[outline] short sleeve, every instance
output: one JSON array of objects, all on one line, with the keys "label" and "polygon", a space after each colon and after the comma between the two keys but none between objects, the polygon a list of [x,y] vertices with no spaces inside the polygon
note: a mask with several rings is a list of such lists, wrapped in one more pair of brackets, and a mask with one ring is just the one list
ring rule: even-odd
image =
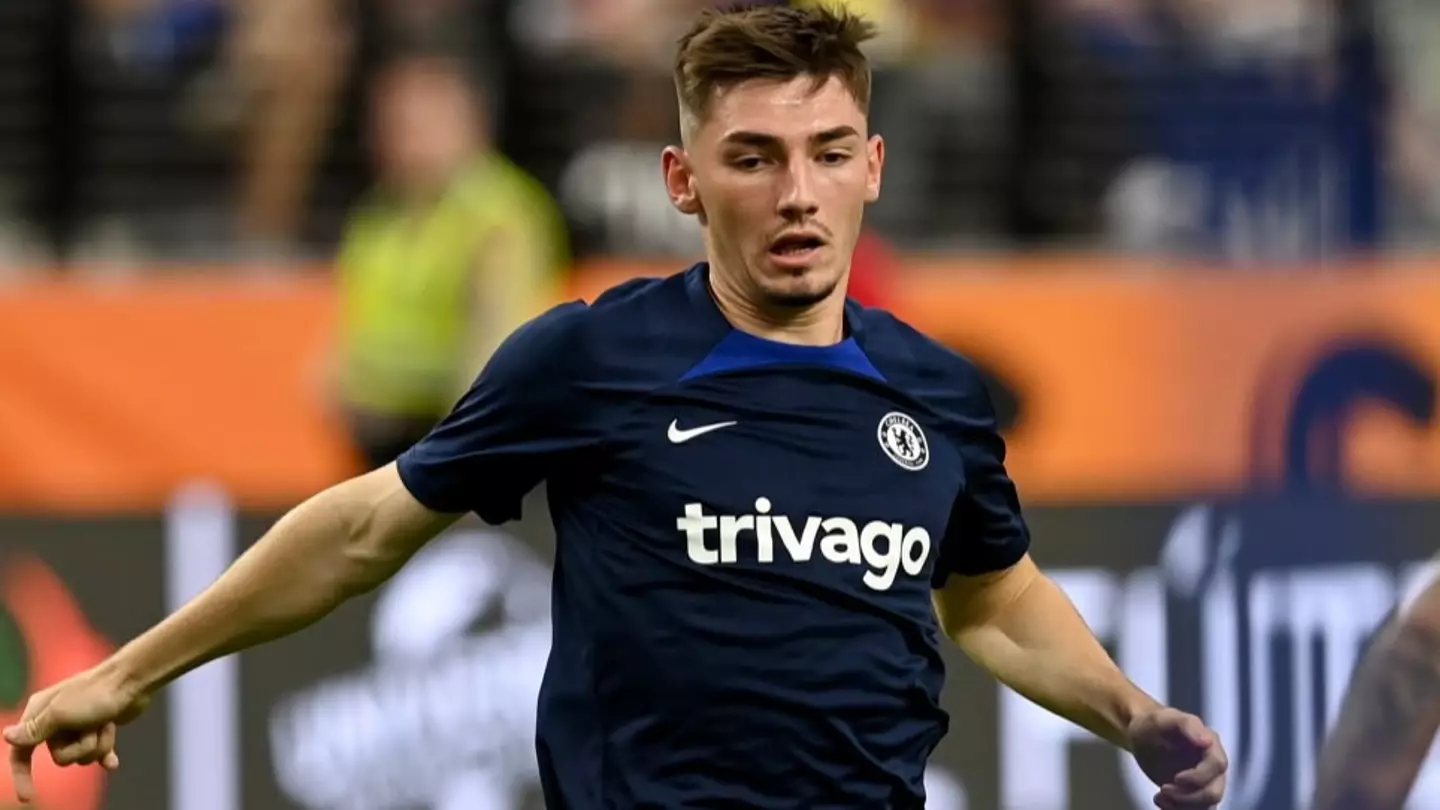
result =
[{"label": "short sleeve", "polygon": [[953,505],[932,578],[932,587],[940,588],[951,574],[978,575],[1005,569],[1020,561],[1029,549],[1029,531],[1022,514],[1017,491],[1005,468],[1005,443],[998,430],[993,404],[982,380],[977,373],[964,396],[958,397],[945,415],[952,424],[948,433],[963,461],[966,481]]},{"label": "short sleeve", "polygon": [[496,525],[521,517],[521,501],[540,482],[550,477],[566,457],[597,441],[593,413],[581,392],[585,363],[582,328],[589,309],[579,301],[556,307],[523,325],[501,344],[467,392],[447,417],[396,461],[400,476],[410,493],[427,508],[444,513],[474,512],[487,522]]}]

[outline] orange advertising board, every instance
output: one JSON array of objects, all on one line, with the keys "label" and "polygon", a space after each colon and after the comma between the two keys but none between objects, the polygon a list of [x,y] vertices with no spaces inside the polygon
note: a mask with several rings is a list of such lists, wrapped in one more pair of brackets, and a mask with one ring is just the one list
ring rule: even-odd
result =
[{"label": "orange advertising board", "polygon": [[[1196,272],[1164,275],[1097,272],[1086,262],[914,262],[900,284],[895,311],[918,327],[978,361],[1018,403],[1009,437],[1011,470],[1029,501],[1129,500],[1234,491],[1250,483],[1274,484],[1281,476],[1339,480],[1358,490],[1390,494],[1440,494],[1440,428],[1435,415],[1435,380],[1440,374],[1440,275],[1402,268],[1379,274],[1261,277]],[[323,403],[318,372],[332,323],[332,292],[323,281],[264,282],[214,281],[93,288],[43,284],[0,293],[0,508],[104,509],[153,507],[184,481],[203,477],[227,487],[240,502],[266,507],[290,503],[356,470],[342,433]],[[674,265],[592,267],[577,276],[574,294],[589,298],[622,278],[673,272]]]},{"label": "orange advertising board", "polygon": [[99,287],[45,284],[0,292],[0,507],[43,509],[144,509],[165,502],[180,482],[202,478],[224,486],[242,501],[263,505],[289,504],[349,473],[353,468],[344,437],[324,407],[319,367],[332,321],[332,292],[325,282],[149,282]]}]

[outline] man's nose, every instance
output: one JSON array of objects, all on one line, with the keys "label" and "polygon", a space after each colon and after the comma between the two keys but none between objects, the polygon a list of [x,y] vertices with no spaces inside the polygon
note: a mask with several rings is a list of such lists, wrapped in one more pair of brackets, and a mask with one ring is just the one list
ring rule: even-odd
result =
[{"label": "man's nose", "polygon": [[785,174],[784,180],[785,186],[780,199],[780,214],[785,218],[791,220],[803,220],[814,216],[818,211],[819,204],[814,190],[815,186],[813,169],[807,161],[801,161],[792,164]]}]

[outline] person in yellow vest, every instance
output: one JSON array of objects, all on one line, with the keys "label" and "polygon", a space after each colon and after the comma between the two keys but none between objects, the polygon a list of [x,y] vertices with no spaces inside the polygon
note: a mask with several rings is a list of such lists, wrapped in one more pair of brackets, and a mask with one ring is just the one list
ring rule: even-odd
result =
[{"label": "person in yellow vest", "polygon": [[567,246],[563,220],[554,201],[541,184],[488,145],[485,117],[477,90],[462,62],[446,56],[422,54],[395,57],[382,68],[372,89],[371,126],[379,167],[379,182],[350,216],[338,261],[341,294],[340,339],[332,381],[361,458],[371,468],[383,466],[424,435],[453,406],[493,350],[511,331],[555,302],[565,267]]}]

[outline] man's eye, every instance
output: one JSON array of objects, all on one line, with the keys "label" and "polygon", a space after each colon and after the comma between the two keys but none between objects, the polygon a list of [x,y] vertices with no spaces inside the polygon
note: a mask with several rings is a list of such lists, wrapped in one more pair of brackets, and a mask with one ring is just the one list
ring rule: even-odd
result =
[{"label": "man's eye", "polygon": [[829,165],[840,165],[846,162],[850,159],[849,153],[843,152],[826,152],[821,157],[822,162]]},{"label": "man's eye", "polygon": [[763,159],[757,156],[748,156],[734,160],[733,165],[738,168],[745,170],[754,170],[760,168],[764,163]]}]

